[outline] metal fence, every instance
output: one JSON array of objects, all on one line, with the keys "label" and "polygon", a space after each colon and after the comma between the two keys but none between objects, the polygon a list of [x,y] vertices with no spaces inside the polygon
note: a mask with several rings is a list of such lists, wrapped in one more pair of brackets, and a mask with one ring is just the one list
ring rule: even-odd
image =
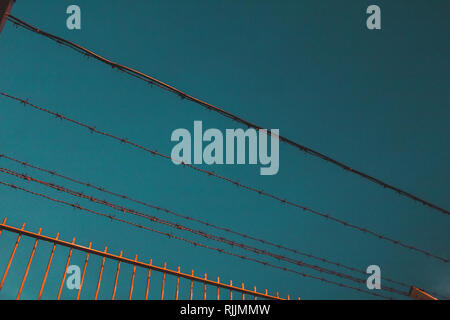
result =
[{"label": "metal fence", "polygon": [[[71,243],[60,239],[58,233],[55,238],[47,236],[41,234],[42,228],[36,233],[25,230],[25,224],[20,228],[6,225],[6,217],[0,225],[0,235],[5,231],[17,234],[17,239],[13,247],[0,283],[0,290],[2,289],[6,280],[20,243],[22,237],[26,237],[34,239],[34,244],[25,269],[17,294],[16,299],[20,299],[22,293],[27,279],[38,244],[43,241],[52,244],[52,248],[41,284],[37,299],[40,300],[44,290],[55,253],[56,247],[65,247],[69,250],[64,270],[60,270],[60,275],[61,279],[58,292],[57,299],[60,299],[66,277],[67,271],[71,261],[72,254],[75,252],[85,253],[84,263],[76,299],[80,299],[81,292],[86,280],[85,276],[90,256],[96,256],[102,259],[96,287],[95,294],[92,298],[97,300],[104,270],[105,262],[110,261],[117,262],[117,266],[115,270],[114,286],[111,295],[113,301],[116,297],[116,293],[118,281],[120,273],[121,264],[127,264],[131,265],[133,269],[130,281],[128,298],[131,300],[135,283],[136,268],[142,268],[147,271],[145,297],[139,298],[147,300],[149,297],[149,288],[153,271],[162,275],[158,281],[161,281],[160,294],[160,299],[193,299],[194,284],[201,284],[203,299],[207,300],[207,291],[213,289],[215,293],[214,295],[217,300],[224,297],[220,293],[221,288],[230,294],[225,295],[229,300],[246,298],[254,299],[261,298],[275,300],[284,300],[289,299],[289,294],[286,298],[281,298],[277,291],[276,295],[269,295],[267,290],[263,293],[257,291],[255,286],[252,291],[245,288],[243,282],[241,287],[234,286],[231,280],[229,284],[220,282],[219,276],[216,281],[208,279],[206,274],[202,277],[195,276],[193,269],[191,274],[180,272],[180,267],[176,270],[168,269],[166,262],[163,267],[153,265],[151,260],[147,263],[139,261],[137,255],[132,259],[124,257],[122,250],[118,256],[108,252],[106,246],[103,252],[92,248],[92,242],[88,247],[75,244],[75,237]],[[173,297],[168,297],[164,294],[168,284],[166,280],[166,276],[176,277],[176,286]],[[189,296],[180,296],[180,279],[184,279],[190,281],[190,286],[188,286]]]}]

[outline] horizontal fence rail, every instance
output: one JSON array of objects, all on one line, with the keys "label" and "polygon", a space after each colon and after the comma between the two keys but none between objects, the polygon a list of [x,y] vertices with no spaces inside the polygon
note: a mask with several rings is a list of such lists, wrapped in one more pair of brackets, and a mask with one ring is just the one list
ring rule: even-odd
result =
[{"label": "horizontal fence rail", "polygon": [[[189,299],[193,300],[193,295],[194,283],[201,284],[203,290],[202,295],[203,299],[207,300],[207,287],[210,286],[216,290],[216,299],[219,300],[220,296],[219,289],[226,289],[229,293],[228,298],[244,299],[248,296],[254,299],[260,298],[274,300],[284,300],[289,299],[289,294],[286,298],[280,298],[278,291],[275,295],[269,295],[267,290],[263,293],[257,291],[255,286],[253,290],[245,289],[244,284],[240,287],[234,286],[231,280],[229,284],[221,282],[218,276],[216,281],[208,279],[206,274],[202,277],[194,276],[194,270],[189,274],[180,271],[180,267],[176,270],[168,269],[166,262],[163,267],[152,264],[152,260],[148,263],[139,261],[137,254],[134,259],[125,258],[122,251],[117,255],[107,252],[107,248],[101,251],[92,248],[92,242],[88,247],[75,244],[75,237],[72,242],[62,241],[57,233],[55,238],[41,234],[42,229],[37,233],[25,230],[25,224],[20,228],[6,225],[6,217],[0,225],[0,235],[5,231],[17,234],[17,239],[11,252],[10,257],[3,273],[0,284],[0,290],[2,289],[22,237],[22,236],[31,238],[35,240],[18,293],[16,299],[20,299],[39,241],[44,241],[52,244],[52,248],[37,298],[39,300],[41,299],[57,245],[58,246],[69,248],[69,252],[62,275],[62,279],[60,283],[57,299],[60,299],[70,261],[74,252],[81,252],[86,253],[84,261],[80,283],[76,299],[80,298],[81,291],[85,283],[85,275],[89,260],[90,255],[100,257],[102,260],[96,287],[95,300],[98,298],[99,290],[103,275],[105,262],[110,260],[117,261],[117,266],[115,272],[115,281],[112,295],[112,299],[115,299],[121,264],[123,263],[131,265],[133,269],[132,276],[130,280],[130,289],[128,297],[131,301],[134,286],[136,270],[137,267],[147,269],[145,301],[149,295],[149,287],[152,270],[162,275],[162,279],[160,297],[161,301],[165,298],[164,294],[166,289],[166,275],[168,275],[176,277],[176,289],[174,299],[179,299],[180,283],[180,278],[190,280],[190,286]],[[234,298],[233,293],[238,293]]]}]

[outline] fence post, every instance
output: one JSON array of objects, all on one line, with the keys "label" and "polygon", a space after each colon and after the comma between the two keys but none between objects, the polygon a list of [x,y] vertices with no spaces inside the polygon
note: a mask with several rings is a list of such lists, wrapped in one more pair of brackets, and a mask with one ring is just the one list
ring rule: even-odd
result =
[{"label": "fence post", "polygon": [[6,23],[7,17],[10,12],[15,1],[16,0],[0,0],[0,34],[2,30],[5,23]]}]

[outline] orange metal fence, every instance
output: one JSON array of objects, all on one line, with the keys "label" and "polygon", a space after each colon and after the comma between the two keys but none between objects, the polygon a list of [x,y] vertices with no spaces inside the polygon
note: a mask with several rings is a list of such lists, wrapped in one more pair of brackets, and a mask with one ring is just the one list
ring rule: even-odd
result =
[{"label": "orange metal fence", "polygon": [[[132,299],[136,270],[137,267],[147,269],[145,299],[147,300],[149,296],[149,287],[153,271],[160,273],[162,277],[160,296],[161,301],[165,298],[166,280],[166,275],[172,276],[176,278],[176,287],[174,299],[184,298],[193,300],[194,283],[198,283],[202,285],[203,299],[207,300],[207,286],[213,287],[216,291],[215,296],[217,300],[220,298],[220,288],[229,291],[229,300],[235,298],[232,293],[237,293],[237,299],[245,299],[246,296],[256,300],[258,298],[278,300],[285,300],[284,298],[280,298],[278,292],[274,295],[269,295],[267,290],[263,293],[257,291],[255,286],[253,290],[245,289],[244,284],[240,287],[234,286],[231,280],[228,284],[220,282],[219,276],[216,281],[208,279],[206,274],[202,277],[195,276],[193,269],[191,274],[187,274],[180,271],[180,267],[176,270],[168,269],[166,262],[163,267],[154,265],[151,260],[147,263],[139,261],[137,254],[134,259],[124,258],[122,250],[119,256],[108,252],[106,246],[103,252],[92,248],[92,242],[88,247],[79,245],[75,243],[75,237],[71,243],[59,239],[59,232],[55,238],[47,236],[41,234],[42,228],[36,233],[25,230],[25,224],[20,228],[8,226],[5,218],[0,225],[0,235],[5,231],[17,234],[17,239],[14,245],[0,283],[0,291],[3,287],[20,242],[22,236],[32,238],[35,240],[16,298],[20,299],[23,290],[25,285],[36,250],[39,240],[53,244],[51,251],[37,298],[39,300],[41,299],[55,252],[55,248],[58,246],[69,248],[69,252],[66,261],[64,270],[61,270],[61,280],[57,297],[58,301],[60,299],[68,268],[70,264],[72,255],[74,251],[86,253],[77,296],[77,300],[79,299],[85,280],[86,269],[91,255],[101,257],[102,261],[97,282],[96,291],[93,299],[97,300],[99,294],[99,290],[103,275],[104,268],[106,260],[113,260],[117,261],[117,265],[115,276],[114,288],[112,294],[112,299],[115,299],[121,264],[123,263],[131,265],[133,268],[132,276],[130,280],[130,288],[128,298]],[[180,297],[180,278],[190,280],[190,284],[189,297]],[[286,299],[290,299],[288,294]]]}]

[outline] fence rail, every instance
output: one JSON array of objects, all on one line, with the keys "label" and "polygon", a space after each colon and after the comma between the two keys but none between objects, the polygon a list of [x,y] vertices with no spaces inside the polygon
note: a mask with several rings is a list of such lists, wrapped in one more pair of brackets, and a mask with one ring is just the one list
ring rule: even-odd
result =
[{"label": "fence rail", "polygon": [[125,263],[133,266],[133,271],[130,284],[129,300],[132,296],[135,276],[137,266],[148,270],[145,299],[148,299],[151,271],[155,271],[162,274],[161,293],[160,299],[163,300],[166,283],[166,275],[171,275],[177,278],[175,299],[179,299],[179,291],[180,277],[191,281],[189,299],[193,299],[193,287],[194,283],[198,283],[203,284],[203,299],[206,300],[207,286],[215,287],[217,291],[217,300],[220,298],[219,289],[225,289],[229,291],[229,299],[233,299],[233,292],[240,294],[242,300],[248,295],[254,299],[261,298],[273,300],[284,300],[289,299],[289,294],[286,299],[280,297],[277,291],[276,296],[268,294],[267,290],[263,293],[256,291],[256,286],[253,290],[245,289],[243,284],[239,287],[233,285],[231,280],[229,284],[220,282],[219,276],[216,281],[208,279],[206,274],[202,277],[195,276],[193,269],[191,274],[184,273],[180,271],[180,267],[176,270],[168,269],[166,262],[163,267],[152,265],[152,260],[148,263],[139,261],[137,256],[133,259],[125,258],[122,251],[117,255],[107,252],[107,248],[101,251],[92,248],[92,242],[88,247],[75,244],[75,237],[72,242],[62,241],[57,233],[55,238],[47,236],[41,234],[42,228],[36,233],[25,230],[25,224],[20,228],[6,225],[6,217],[0,225],[0,236],[2,231],[6,231],[18,234],[18,236],[3,274],[0,284],[0,290],[2,289],[18,247],[20,241],[23,236],[35,239],[34,245],[29,258],[27,265],[16,299],[20,299],[37,246],[39,241],[45,241],[53,244],[51,252],[38,296],[38,300],[40,300],[43,292],[54,255],[56,246],[68,247],[69,251],[57,298],[60,299],[68,267],[74,250],[86,253],[80,285],[78,290],[77,301],[80,296],[90,255],[94,255],[102,258],[102,263],[99,271],[99,275],[94,299],[97,300],[106,259],[117,261],[117,265],[114,288],[112,296],[113,301],[115,298],[121,263]]}]

